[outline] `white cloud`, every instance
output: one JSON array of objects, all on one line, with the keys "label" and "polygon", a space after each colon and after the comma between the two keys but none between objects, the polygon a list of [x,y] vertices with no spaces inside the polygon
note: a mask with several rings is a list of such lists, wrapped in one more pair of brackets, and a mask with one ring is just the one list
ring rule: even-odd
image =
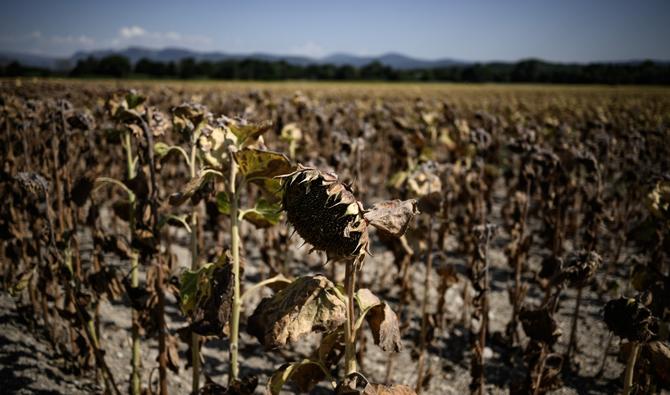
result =
[{"label": "white cloud", "polygon": [[294,55],[298,55],[312,57],[321,57],[325,55],[325,50],[318,44],[312,41],[309,41],[301,45],[293,47],[289,49],[289,53]]},{"label": "white cloud", "polygon": [[135,37],[139,37],[143,36],[147,33],[146,30],[141,27],[134,25],[136,26],[127,27],[123,27],[119,30],[119,34],[121,38],[127,39],[131,39]]},{"label": "white cloud", "polygon": [[195,49],[205,49],[212,41],[209,37],[194,35],[185,35],[175,31],[161,32],[156,32],[150,31],[140,26],[134,25],[121,27],[117,36],[107,41],[112,47],[122,47],[130,45],[135,45],[151,47],[180,46],[184,46]]}]

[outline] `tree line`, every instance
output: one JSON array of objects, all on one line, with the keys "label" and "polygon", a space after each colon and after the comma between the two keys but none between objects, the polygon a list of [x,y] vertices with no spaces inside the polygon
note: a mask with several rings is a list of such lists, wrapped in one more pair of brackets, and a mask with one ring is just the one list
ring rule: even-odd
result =
[{"label": "tree line", "polygon": [[601,84],[670,84],[670,63],[656,63],[651,61],[624,63],[563,64],[532,59],[511,63],[479,63],[422,69],[399,70],[375,61],[359,68],[347,65],[339,66],[328,64],[295,65],[282,61],[267,61],[252,59],[236,59],[213,62],[186,58],[176,62],[164,62],[142,59],[133,65],[128,58],[118,55],[111,55],[99,59],[91,57],[81,60],[68,72],[57,72],[42,68],[28,67],[15,62],[0,67],[0,76],[37,76],[44,77],[53,76],[88,77],[139,78],[249,80],[266,80],[270,81],[291,80],[370,81],[428,81],[463,82],[499,82]]}]

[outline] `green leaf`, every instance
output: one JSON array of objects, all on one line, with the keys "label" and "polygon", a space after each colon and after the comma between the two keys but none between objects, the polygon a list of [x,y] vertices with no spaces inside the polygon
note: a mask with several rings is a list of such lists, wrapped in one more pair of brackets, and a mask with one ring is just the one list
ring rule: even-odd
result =
[{"label": "green leaf", "polygon": [[209,276],[215,267],[214,263],[207,263],[195,271],[187,270],[181,275],[180,282],[180,299],[182,312],[187,315],[194,309],[199,299],[207,297],[210,291]]},{"label": "green leaf", "polygon": [[168,144],[162,142],[158,142],[154,144],[154,152],[156,156],[156,157],[160,158],[166,155],[169,151],[170,147]]},{"label": "green leaf", "polygon": [[289,159],[283,154],[275,152],[257,149],[245,148],[234,153],[234,158],[238,165],[241,173],[248,181],[259,179],[271,178],[290,173],[293,169]]},{"label": "green leaf", "polygon": [[126,95],[125,99],[127,104],[128,109],[133,109],[142,104],[146,101],[146,97],[142,95],[135,91],[131,91]]},{"label": "green leaf", "polygon": [[186,161],[187,165],[190,165],[190,159],[189,157],[182,147],[176,146],[170,146],[167,144],[162,142],[158,142],[154,144],[154,153],[158,159],[162,159],[166,157],[171,153],[176,151],[182,155]]},{"label": "green leaf", "polygon": [[226,192],[221,192],[217,193],[216,198],[217,207],[220,213],[225,215],[229,215],[230,213],[230,201]]},{"label": "green leaf", "polygon": [[277,224],[281,217],[281,203],[271,203],[261,198],[255,204],[254,208],[245,211],[243,217],[245,219],[259,228],[266,228]]},{"label": "green leaf", "polygon": [[282,188],[281,181],[276,178],[263,178],[265,179],[260,179],[255,182],[262,190],[270,202],[280,202],[282,198]]},{"label": "green leaf", "polygon": [[19,294],[22,290],[26,288],[30,281],[35,271],[34,268],[30,270],[25,271],[18,275],[18,277],[15,283],[9,290],[10,295],[15,296]]}]

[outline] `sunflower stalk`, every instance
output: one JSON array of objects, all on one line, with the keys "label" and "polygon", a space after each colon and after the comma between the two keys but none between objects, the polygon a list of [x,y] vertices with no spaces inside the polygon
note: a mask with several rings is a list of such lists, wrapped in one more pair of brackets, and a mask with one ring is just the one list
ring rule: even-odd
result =
[{"label": "sunflower stalk", "polygon": [[[191,270],[196,271],[199,267],[198,244],[198,218],[197,205],[193,205],[190,217],[190,230]],[[199,389],[200,367],[200,339],[198,334],[192,332],[191,339],[191,353],[192,375],[192,394],[197,394]],[[192,141],[190,159],[188,163],[190,170],[191,179],[196,178],[196,160],[197,146],[195,142]]]},{"label": "sunflower stalk", "polygon": [[[132,310],[132,328],[131,332],[132,342],[132,351],[131,364],[132,368],[131,377],[131,393],[134,395],[139,395],[141,391],[141,376],[140,372],[141,366],[141,353],[139,329],[139,314],[136,310]],[[126,151],[127,167],[127,176],[129,180],[134,178],[136,174],[135,169],[135,162],[132,151],[131,134],[129,131],[124,134],[124,146]],[[138,263],[139,255],[137,251],[133,249],[130,254],[131,274],[131,287],[136,289],[139,285],[139,267]],[[135,232],[136,224],[135,211],[136,207],[136,199],[134,194],[129,193],[129,215],[130,239],[132,239]]]},{"label": "sunflower stalk", "polygon": [[231,384],[238,380],[239,372],[238,352],[239,330],[239,323],[241,303],[240,294],[240,282],[239,277],[240,269],[239,246],[239,220],[238,216],[239,206],[239,198],[237,186],[237,179],[238,167],[231,149],[229,157],[230,161],[228,192],[230,200],[231,242],[231,249],[233,269],[233,279],[234,283],[233,290],[233,299],[230,326],[230,362],[229,383]]}]

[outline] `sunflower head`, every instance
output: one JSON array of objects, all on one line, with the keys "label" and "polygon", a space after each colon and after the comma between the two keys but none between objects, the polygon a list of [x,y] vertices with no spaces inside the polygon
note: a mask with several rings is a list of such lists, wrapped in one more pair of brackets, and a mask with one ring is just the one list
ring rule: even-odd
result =
[{"label": "sunflower head", "polygon": [[330,259],[335,259],[347,257],[354,257],[362,259],[368,250],[368,222],[365,218],[363,206],[354,196],[350,187],[338,180],[337,174],[327,172],[322,172],[317,169],[298,165],[298,169],[294,172],[283,176],[283,196],[282,205],[287,214],[288,221],[305,241],[311,244],[315,250],[325,251]]}]

